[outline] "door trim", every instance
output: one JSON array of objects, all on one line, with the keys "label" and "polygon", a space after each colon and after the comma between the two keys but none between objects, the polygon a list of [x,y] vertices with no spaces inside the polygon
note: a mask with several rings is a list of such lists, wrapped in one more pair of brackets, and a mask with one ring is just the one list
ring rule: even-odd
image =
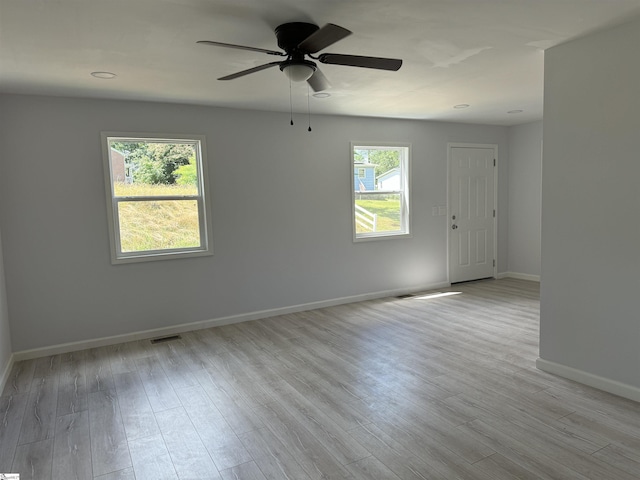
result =
[{"label": "door trim", "polygon": [[451,182],[451,152],[452,148],[478,148],[493,149],[496,163],[494,170],[494,203],[496,214],[493,226],[494,243],[493,248],[493,252],[495,263],[493,270],[493,278],[497,278],[498,260],[498,220],[499,216],[498,199],[498,171],[499,161],[497,144],[487,144],[465,143],[449,142],[447,145],[447,216],[446,227],[447,231],[446,240],[447,249],[446,250],[447,282],[451,284],[450,248],[451,236],[450,222],[451,214],[451,193],[452,189]]}]

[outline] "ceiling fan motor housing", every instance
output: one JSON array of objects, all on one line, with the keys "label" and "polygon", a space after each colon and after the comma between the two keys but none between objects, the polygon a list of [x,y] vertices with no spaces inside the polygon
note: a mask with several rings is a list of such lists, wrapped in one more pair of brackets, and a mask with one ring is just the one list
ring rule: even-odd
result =
[{"label": "ceiling fan motor housing", "polygon": [[319,29],[318,25],[302,22],[292,22],[290,23],[286,23],[276,27],[275,32],[277,39],[278,46],[283,50],[293,57],[301,54],[301,60],[304,56],[305,52],[301,52],[297,50],[298,45],[304,40]]}]

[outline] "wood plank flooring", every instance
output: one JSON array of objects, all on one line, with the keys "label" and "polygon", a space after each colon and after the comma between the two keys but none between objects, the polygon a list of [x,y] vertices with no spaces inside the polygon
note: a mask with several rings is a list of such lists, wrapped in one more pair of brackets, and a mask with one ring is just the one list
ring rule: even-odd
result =
[{"label": "wood plank flooring", "polygon": [[148,341],[133,342],[16,363],[0,399],[0,472],[20,472],[21,480],[72,479],[128,480],[137,479],[303,480],[308,479],[453,479],[640,480],[640,404],[541,372],[533,366],[538,354],[539,284],[511,279],[468,283],[407,298],[386,298],[186,333],[178,340],[153,345]]}]

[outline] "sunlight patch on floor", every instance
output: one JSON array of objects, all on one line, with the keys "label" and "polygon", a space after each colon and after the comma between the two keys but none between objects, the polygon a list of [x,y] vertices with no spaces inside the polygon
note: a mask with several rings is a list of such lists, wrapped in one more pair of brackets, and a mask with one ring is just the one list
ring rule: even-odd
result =
[{"label": "sunlight patch on floor", "polygon": [[462,294],[462,292],[456,291],[452,291],[450,292],[440,292],[417,296],[416,296],[411,299],[418,300],[429,300],[431,299],[443,297],[455,295]]}]

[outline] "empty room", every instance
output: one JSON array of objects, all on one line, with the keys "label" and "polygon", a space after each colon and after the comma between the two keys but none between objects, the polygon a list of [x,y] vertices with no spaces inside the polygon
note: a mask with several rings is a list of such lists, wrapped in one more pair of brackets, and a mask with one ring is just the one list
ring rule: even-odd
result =
[{"label": "empty room", "polygon": [[87,1],[0,0],[0,477],[41,480],[242,479],[510,479],[631,480],[640,478],[640,258],[638,133],[640,129],[640,0],[332,1],[129,0]]}]

